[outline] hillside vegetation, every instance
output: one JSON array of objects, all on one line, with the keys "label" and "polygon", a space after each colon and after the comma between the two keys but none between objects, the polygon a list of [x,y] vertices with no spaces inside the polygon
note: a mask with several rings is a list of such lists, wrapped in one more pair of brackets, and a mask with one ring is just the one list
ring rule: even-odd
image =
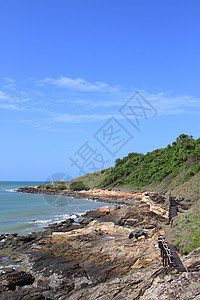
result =
[{"label": "hillside vegetation", "polygon": [[111,168],[79,177],[73,180],[72,182],[81,180],[85,184],[91,188],[103,188],[120,189],[127,192],[136,191],[142,191],[146,190],[151,191],[173,191],[174,196],[176,196],[199,199],[200,193],[200,138],[196,140],[191,136],[181,134],[174,142],[166,147],[149,152],[145,155],[136,153],[131,153],[122,159],[118,158],[116,161],[115,166]]},{"label": "hillside vegetation", "polygon": [[145,155],[136,153],[131,153],[122,159],[117,159],[116,162],[115,167],[111,168],[109,174],[101,181],[100,186],[107,187],[130,185],[134,188],[139,189],[149,186],[157,186],[163,184],[163,186],[169,186],[172,181],[176,186],[187,181],[200,171],[200,139],[194,140],[192,136],[182,134],[170,145],[165,148],[159,149],[149,152]]},{"label": "hillside vegetation", "polygon": [[63,190],[67,188],[80,190],[83,189],[97,188],[118,189],[129,192],[136,191],[142,191],[146,190],[156,192],[166,191],[165,192],[171,191],[174,196],[197,201],[200,197],[200,138],[196,140],[191,136],[182,134],[171,144],[170,144],[165,148],[155,150],[146,154],[131,153],[122,159],[118,158],[115,163],[115,166],[110,168],[76,178],[69,182],[62,182],[60,181],[42,186],[38,186],[48,189],[52,189]]}]

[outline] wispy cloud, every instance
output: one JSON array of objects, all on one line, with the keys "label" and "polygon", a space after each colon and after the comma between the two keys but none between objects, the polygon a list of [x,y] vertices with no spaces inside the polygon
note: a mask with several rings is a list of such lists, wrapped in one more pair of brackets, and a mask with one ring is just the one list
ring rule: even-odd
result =
[{"label": "wispy cloud", "polygon": [[102,99],[102,101],[101,101],[78,99],[70,101],[70,103],[74,104],[75,105],[79,105],[84,108],[84,109],[89,111],[101,108],[101,109],[106,108],[113,108],[117,109],[123,104],[124,100],[124,97],[123,99],[115,100],[110,100]]},{"label": "wispy cloud", "polygon": [[109,119],[112,115],[104,114],[75,114],[65,114],[59,113],[61,114],[54,114],[50,119],[50,120],[55,122],[72,123],[76,123],[89,122],[93,122],[98,121],[105,120]]},{"label": "wispy cloud", "polygon": [[3,78],[4,82],[3,87],[10,90],[13,90],[17,87],[16,80],[12,78],[5,77]]},{"label": "wispy cloud", "polygon": [[0,92],[0,101],[9,101],[10,99],[10,98],[5,92],[1,91]]},{"label": "wispy cloud", "polygon": [[3,80],[9,83],[14,83],[17,81],[15,79],[8,77],[4,77]]},{"label": "wispy cloud", "polygon": [[24,111],[24,108],[19,106],[15,104],[8,104],[2,103],[4,104],[0,103],[0,109],[13,110],[20,111]]},{"label": "wispy cloud", "polygon": [[[98,81],[90,82],[82,78],[73,79],[68,77],[50,78],[48,77],[42,80],[36,79],[30,79],[17,83],[17,87],[13,89],[6,87],[5,83],[16,85],[16,81],[11,78],[4,78],[0,87],[0,109],[16,111],[20,111],[24,113],[24,118],[27,120],[31,113],[31,120],[34,119],[36,121],[28,123],[28,126],[50,131],[52,126],[57,127],[65,123],[80,123],[102,121],[106,120],[113,116],[119,119],[122,118],[119,112],[120,107],[125,104],[131,96],[136,92],[135,88],[124,87],[115,85],[113,86],[107,83]],[[176,95],[166,92],[153,92],[145,90],[140,90],[140,92],[151,105],[154,106],[160,116],[167,115],[200,114],[200,98],[195,97],[188,95]],[[53,131],[58,129],[52,128]]]},{"label": "wispy cloud", "polygon": [[181,95],[183,96],[174,96],[170,94],[166,93],[159,93],[149,94],[144,92],[144,95],[149,102],[156,107],[156,108],[161,116],[163,114],[167,115],[174,114],[195,113],[196,114],[197,112],[200,113],[200,99],[189,96]]},{"label": "wispy cloud", "polygon": [[[67,77],[61,77],[56,79],[54,78],[45,78],[43,81],[44,84],[55,86],[57,90],[61,89],[70,90],[78,92],[81,92],[81,97],[85,92],[85,100],[83,97],[80,99],[73,99],[70,101],[79,104],[84,108],[90,110],[100,108],[115,108],[116,110],[128,100],[131,95],[138,91],[134,88],[130,88],[119,86],[112,86],[106,83],[102,82],[96,82],[92,83],[85,80],[81,78],[74,79]],[[196,113],[196,109],[200,110],[200,100],[187,95],[181,95],[175,96],[167,92],[159,92],[155,93],[149,92],[145,90],[140,90],[140,93],[142,93],[148,101],[155,105],[157,110],[158,110],[159,114],[173,114],[192,113],[192,112]],[[97,93],[101,92],[101,94],[91,99],[89,92]]]},{"label": "wispy cloud", "polygon": [[45,78],[43,81],[44,83],[51,84],[56,86],[70,89],[78,91],[88,92],[92,91],[101,92],[118,92],[123,88],[119,86],[112,86],[106,83],[102,82],[95,82],[93,83],[89,82],[82,78],[73,79],[68,77],[61,77],[57,79],[49,78]]},{"label": "wispy cloud", "polygon": [[21,97],[17,95],[14,95],[14,96],[10,94],[0,90],[0,99],[1,103],[3,100],[3,102],[12,103],[23,103],[31,100],[30,99],[29,97]]}]

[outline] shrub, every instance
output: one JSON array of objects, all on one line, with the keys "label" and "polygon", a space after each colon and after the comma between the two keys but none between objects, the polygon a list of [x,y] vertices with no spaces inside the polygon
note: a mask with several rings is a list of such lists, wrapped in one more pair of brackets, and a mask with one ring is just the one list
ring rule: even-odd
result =
[{"label": "shrub", "polygon": [[78,182],[73,182],[70,186],[70,190],[76,191],[85,190],[86,190],[86,191],[90,189],[89,186],[88,186],[81,181],[76,181]]},{"label": "shrub", "polygon": [[189,171],[189,175],[190,177],[196,175],[200,170],[200,163],[193,165]]},{"label": "shrub", "polygon": [[40,188],[46,188],[46,186],[44,185],[40,185],[36,187],[39,189]]},{"label": "shrub", "polygon": [[65,190],[66,188],[67,187],[63,184],[59,184],[57,187],[58,190]]},{"label": "shrub", "polygon": [[53,185],[49,184],[45,186],[46,189],[50,189],[53,190],[57,188]]}]

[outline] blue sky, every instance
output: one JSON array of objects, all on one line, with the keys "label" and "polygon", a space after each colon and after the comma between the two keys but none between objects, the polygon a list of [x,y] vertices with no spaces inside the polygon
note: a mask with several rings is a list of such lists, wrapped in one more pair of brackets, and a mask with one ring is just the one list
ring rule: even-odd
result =
[{"label": "blue sky", "polygon": [[1,151],[0,161],[1,167],[0,180],[46,180],[50,175],[54,178],[73,177],[114,165],[115,158],[122,157],[131,152],[145,153],[173,142],[178,135],[184,133],[199,137],[200,96],[200,39],[199,1],[143,0],[100,0],[69,1],[65,0],[0,0],[0,35],[1,39],[0,56],[0,97]]}]

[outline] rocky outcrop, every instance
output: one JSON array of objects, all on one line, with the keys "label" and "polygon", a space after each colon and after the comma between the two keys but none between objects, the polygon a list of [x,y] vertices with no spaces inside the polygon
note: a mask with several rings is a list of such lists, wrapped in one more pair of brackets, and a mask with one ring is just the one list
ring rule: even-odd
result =
[{"label": "rocky outcrop", "polygon": [[164,205],[160,203],[158,204],[155,200],[155,198],[148,195],[146,195],[142,197],[141,201],[147,203],[149,206],[150,207],[150,211],[151,211],[167,219],[168,217],[168,211],[167,211],[165,206]]},{"label": "rocky outcrop", "polygon": [[[50,300],[99,299],[103,300],[112,299],[173,299],[198,299],[200,293],[199,282],[200,260],[200,248],[182,259],[187,271],[180,274],[168,268],[163,268],[157,243],[158,236],[164,232],[166,220],[159,209],[155,212],[148,203],[135,200],[134,205],[112,207],[106,206],[95,211],[91,211],[80,217],[80,225],[74,225],[73,220],[69,219],[64,222],[49,226],[45,231],[22,237],[15,234],[0,236],[0,257],[6,257],[5,262],[4,274],[0,274],[0,299],[27,300],[31,299],[38,300],[43,299]],[[129,239],[129,233],[136,229],[141,229],[148,233],[148,237],[142,236],[137,239]]]},{"label": "rocky outcrop", "polygon": [[29,186],[26,186],[28,187],[18,189],[17,192],[36,194],[59,195],[67,196],[77,198],[89,198],[93,200],[97,200],[103,202],[119,204],[132,205],[134,204],[136,200],[142,200],[142,198],[146,196],[149,200],[150,197],[152,201],[158,205],[162,204],[161,208],[164,203],[166,203],[166,198],[164,195],[157,193],[152,193],[142,192],[144,193],[135,192],[127,193],[129,192],[118,191],[103,189],[97,189],[95,188],[88,191],[83,190],[81,191],[73,191],[68,189],[64,190],[58,190],[41,188]]},{"label": "rocky outcrop", "polygon": [[135,199],[134,205],[126,206],[117,206],[113,208],[106,206],[95,211],[89,211],[83,216],[79,218],[79,222],[86,225],[92,221],[92,220],[97,219],[102,222],[111,221],[118,225],[122,225],[132,227],[142,227],[147,229],[150,228],[156,228],[160,226],[160,223],[166,222],[166,215],[167,209],[165,209],[165,213],[163,217],[163,212],[158,209],[156,214],[152,209],[149,204],[136,200]]},{"label": "rocky outcrop", "polygon": [[180,299],[181,300],[200,299],[200,289],[199,272],[183,272],[185,273],[177,274],[170,274],[163,276],[159,276],[154,280],[149,288],[145,291],[143,295],[140,299],[143,300],[157,299],[162,300]]},{"label": "rocky outcrop", "polygon": [[3,292],[7,290],[15,290],[17,286],[22,286],[29,285],[33,284],[34,280],[34,277],[30,274],[25,273],[27,272],[21,271],[13,271],[15,272],[5,274],[1,276],[0,288],[0,292]]}]

